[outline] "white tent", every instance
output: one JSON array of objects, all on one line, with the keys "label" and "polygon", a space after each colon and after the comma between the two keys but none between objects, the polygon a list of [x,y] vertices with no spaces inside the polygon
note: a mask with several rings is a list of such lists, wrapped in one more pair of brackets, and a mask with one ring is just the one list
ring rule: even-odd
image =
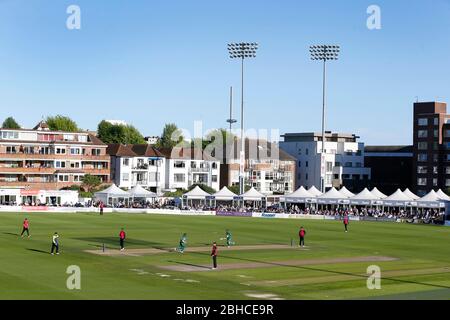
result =
[{"label": "white tent", "polygon": [[281,199],[287,202],[304,202],[309,198],[315,198],[315,196],[314,196],[310,193],[302,186],[299,188],[294,192],[283,197],[281,197]]},{"label": "white tent", "polygon": [[418,200],[420,197],[411,192],[407,187],[403,192],[404,194],[413,200]]},{"label": "white tent", "polygon": [[348,200],[345,201],[344,199],[348,199],[349,198],[338,191],[338,190],[333,187],[330,190],[323,194],[317,197],[318,203],[323,204],[333,204],[344,203],[348,203]]},{"label": "white tent", "polygon": [[399,189],[396,189],[398,190],[391,195],[390,196],[383,199],[383,204],[393,206],[406,206],[408,202],[410,202],[413,200],[406,195]]},{"label": "white tent", "polygon": [[245,202],[247,200],[254,201],[260,201],[265,198],[265,196],[252,187],[252,188],[248,190],[248,191],[241,195],[241,196]]},{"label": "white tent", "polygon": [[436,193],[440,199],[450,201],[450,197],[446,194],[440,189],[436,192]]},{"label": "white tent", "polygon": [[115,201],[116,202],[123,198],[124,202],[128,202],[130,197],[129,193],[119,188],[114,184],[111,185],[111,186],[104,190],[94,193],[94,197],[98,200],[101,201],[106,204],[113,205]]},{"label": "white tent", "polygon": [[380,200],[366,188],[356,195],[352,197],[350,197],[350,202],[353,204],[365,205],[372,204],[373,201]]},{"label": "white tent", "polygon": [[387,195],[384,194],[375,187],[371,190],[371,192],[372,194],[379,199],[382,199],[387,198]]},{"label": "white tent", "polygon": [[182,205],[189,205],[189,199],[192,206],[194,204],[194,200],[198,200],[201,203],[206,203],[206,197],[210,197],[210,194],[209,194],[203,190],[198,186],[197,186],[190,191],[182,195]]},{"label": "white tent", "polygon": [[445,207],[445,203],[444,202],[434,190],[431,190],[428,194],[418,200],[417,199],[417,203],[418,207],[433,208],[441,207]]},{"label": "white tent", "polygon": [[204,199],[208,196],[210,196],[208,193],[203,190],[198,186],[195,187],[195,188],[188,192],[184,194],[183,193],[183,198],[189,199],[192,200],[200,200]]},{"label": "white tent", "polygon": [[344,186],[338,191],[342,194],[350,198],[351,196],[352,198],[355,194],[351,192]]},{"label": "white tent", "polygon": [[151,198],[155,198],[157,197],[156,193],[151,192],[143,188],[142,186],[138,185],[137,185],[130,190],[129,193],[132,198],[144,198],[146,199]]},{"label": "white tent", "polygon": [[221,190],[213,194],[213,198],[214,196],[215,200],[224,201],[233,201],[234,197],[238,196],[237,195],[231,191],[225,186],[221,189]]},{"label": "white tent", "polygon": [[321,193],[315,186],[311,186],[313,187],[310,187],[307,191],[314,196],[317,196],[315,197],[322,195],[322,191]]}]

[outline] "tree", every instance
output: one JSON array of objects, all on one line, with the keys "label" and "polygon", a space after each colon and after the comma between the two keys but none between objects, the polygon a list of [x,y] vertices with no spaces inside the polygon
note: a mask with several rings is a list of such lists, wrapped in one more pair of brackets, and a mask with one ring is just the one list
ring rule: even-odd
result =
[{"label": "tree", "polygon": [[[238,184],[231,186],[228,187],[229,190],[238,195],[239,195],[240,187],[240,185]],[[243,192],[248,192],[246,191],[250,190],[250,186],[246,185],[245,185],[244,189],[245,191]]]},{"label": "tree", "polygon": [[46,122],[49,127],[50,130],[55,131],[75,132],[80,131],[75,121],[66,116],[58,115],[53,117],[51,116],[47,117]]},{"label": "tree", "polygon": [[216,193],[216,190],[206,185],[202,184],[193,184],[192,186],[188,188],[188,191],[190,191],[194,189],[194,188],[198,186],[199,187],[204,191],[210,194]]},{"label": "tree", "polygon": [[163,130],[161,137],[158,142],[156,146],[158,147],[156,148],[170,148],[170,149],[174,147],[180,143],[183,142],[184,138],[183,139],[182,133],[175,124],[171,123],[167,124],[166,124]]},{"label": "tree", "polygon": [[16,121],[13,117],[9,117],[5,119],[2,125],[2,128],[7,129],[20,129],[21,127]]},{"label": "tree", "polygon": [[82,180],[82,185],[87,191],[88,192],[92,192],[92,190],[96,188],[102,184],[100,177],[88,174],[84,176]]},{"label": "tree", "polygon": [[143,136],[134,126],[119,124],[115,125],[104,120],[99,123],[97,131],[97,135],[99,139],[108,144],[116,143],[125,144],[142,144],[146,142]]}]

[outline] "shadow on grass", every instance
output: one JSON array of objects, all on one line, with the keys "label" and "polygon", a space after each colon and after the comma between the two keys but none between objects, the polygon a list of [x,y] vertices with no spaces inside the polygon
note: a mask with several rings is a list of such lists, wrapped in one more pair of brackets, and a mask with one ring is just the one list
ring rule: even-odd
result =
[{"label": "shadow on grass", "polygon": [[168,260],[170,261],[167,261],[172,263],[184,265],[194,267],[206,269],[210,269],[212,268],[202,265],[198,265],[190,263],[174,261]]},{"label": "shadow on grass", "polygon": [[[108,246],[112,246],[116,247],[119,246],[119,237],[88,237],[84,238],[75,238],[73,239],[83,241],[90,242],[90,246],[98,247],[101,248],[104,244]],[[125,239],[125,246],[135,246],[150,247],[158,249],[162,248],[162,243],[155,242],[142,240],[132,239]]]},{"label": "shadow on grass", "polygon": [[[265,264],[269,266],[293,268],[302,270],[306,270],[323,272],[338,275],[345,275],[349,276],[358,277],[362,279],[367,280],[369,275],[364,275],[356,273],[345,272],[341,271],[330,270],[319,268],[303,266],[288,265],[283,263],[264,261],[253,259],[225,256],[227,255],[221,255],[221,257],[231,259],[249,262]],[[383,277],[382,275],[382,280],[389,280],[395,282],[427,286],[431,287],[438,288],[450,289],[449,286],[427,283],[417,281],[407,280],[389,277]],[[209,256],[209,254],[198,252],[191,252],[188,254],[193,254],[205,256]]]},{"label": "shadow on grass", "polygon": [[16,236],[20,236],[20,234],[16,233],[7,232],[3,232],[3,234],[7,235]]},{"label": "shadow on grass", "polygon": [[25,250],[27,250],[43,254],[50,254],[49,252],[37,249],[34,249],[28,248]]}]

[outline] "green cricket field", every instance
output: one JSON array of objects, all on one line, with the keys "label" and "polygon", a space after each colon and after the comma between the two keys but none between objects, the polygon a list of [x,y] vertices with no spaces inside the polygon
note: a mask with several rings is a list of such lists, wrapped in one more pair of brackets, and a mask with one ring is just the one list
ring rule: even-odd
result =
[{"label": "green cricket field", "polygon": [[[350,222],[348,234],[340,221],[203,216],[140,214],[56,213],[1,213],[0,218],[0,299],[194,299],[214,300],[243,299],[288,300],[319,299],[450,299],[450,228],[441,226],[404,224],[383,222]],[[60,235],[60,255],[50,255],[52,236],[55,231]],[[219,244],[218,269],[212,270],[211,245],[214,240]],[[26,216],[30,222],[31,237],[21,237],[22,222]],[[184,253],[175,251],[182,233],[187,233],[187,247]],[[298,247],[298,230],[302,225],[306,230],[305,247]],[[224,238],[226,229],[231,230],[235,245],[227,249]],[[125,251],[119,251],[119,233],[122,227],[126,231]]]}]

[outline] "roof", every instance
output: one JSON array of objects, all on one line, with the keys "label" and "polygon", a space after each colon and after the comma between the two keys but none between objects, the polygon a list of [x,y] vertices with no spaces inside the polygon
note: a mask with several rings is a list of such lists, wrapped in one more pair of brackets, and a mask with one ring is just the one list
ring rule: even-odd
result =
[{"label": "roof", "polygon": [[446,194],[440,189],[435,193],[439,196],[440,199],[445,200],[449,200],[450,202],[450,197]]},{"label": "roof", "polygon": [[129,193],[130,195],[137,198],[153,198],[158,196],[155,193],[145,190],[142,186],[138,185],[134,187],[129,191]]},{"label": "roof", "polygon": [[42,120],[32,129],[35,130],[49,130],[49,127],[47,123],[43,120]]},{"label": "roof", "polygon": [[182,195],[184,197],[192,199],[203,199],[207,196],[209,196],[210,195],[198,186],[197,186],[190,191]]},{"label": "roof", "polygon": [[348,197],[353,197],[355,194],[351,192],[344,186],[338,191],[342,194]]},{"label": "roof", "polygon": [[128,197],[129,195],[129,193],[119,188],[114,184],[111,185],[111,186],[104,190],[97,192],[94,194],[95,196],[102,195],[106,195],[110,197]]},{"label": "roof", "polygon": [[414,200],[416,200],[420,198],[420,197],[411,192],[407,187],[403,192],[405,195]]},{"label": "roof", "polygon": [[307,191],[313,195],[314,196],[318,196],[322,195],[322,192],[318,190],[315,186],[311,186],[313,187],[310,187]]},{"label": "roof", "polygon": [[412,199],[406,195],[399,189],[397,189],[393,194],[383,199],[383,201],[411,201]]},{"label": "roof", "polygon": [[377,146],[365,146],[364,150],[366,154],[367,153],[412,153],[413,151],[413,146],[409,145],[393,145],[385,146],[379,145]]},{"label": "roof", "polygon": [[129,145],[117,144],[109,144],[106,153],[111,156],[126,157],[136,157],[137,155],[131,148]]},{"label": "roof", "polygon": [[248,191],[241,195],[241,198],[242,196],[244,200],[260,200],[263,198],[265,198],[265,196],[259,192],[253,187],[252,188],[248,190]]},{"label": "roof", "polygon": [[438,201],[442,200],[434,190],[431,190],[428,194],[421,198],[416,201],[420,202],[431,202]]},{"label": "roof", "polygon": [[178,159],[197,160],[218,161],[218,160],[202,150],[197,148],[187,147],[176,147],[172,148],[162,148],[158,150],[162,155],[169,159]]},{"label": "roof", "polygon": [[132,151],[139,156],[152,157],[164,157],[164,155],[158,150],[152,146],[148,144],[135,144],[130,146]]},{"label": "roof", "polygon": [[379,199],[383,199],[387,197],[388,196],[384,194],[375,187],[371,190],[371,193]]}]

